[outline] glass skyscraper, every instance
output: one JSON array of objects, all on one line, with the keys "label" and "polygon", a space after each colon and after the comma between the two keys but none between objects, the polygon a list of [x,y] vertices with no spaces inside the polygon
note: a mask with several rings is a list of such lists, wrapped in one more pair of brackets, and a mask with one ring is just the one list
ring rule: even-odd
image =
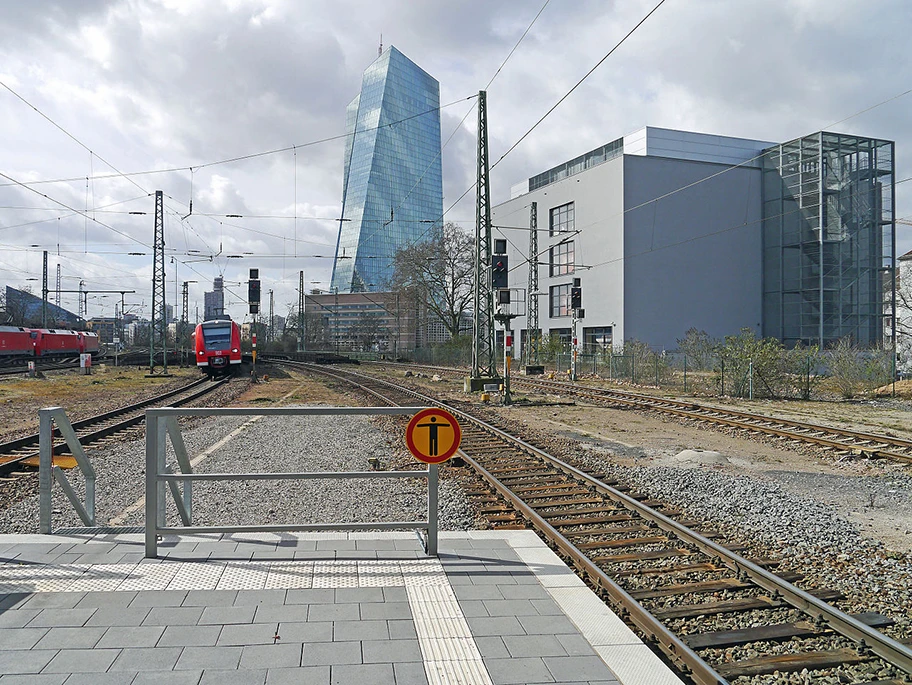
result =
[{"label": "glass skyscraper", "polygon": [[443,211],[439,92],[439,83],[395,48],[390,46],[364,71],[361,92],[347,107],[342,214],[331,286],[339,292],[379,291],[386,288],[393,274],[393,257],[397,250],[431,236],[435,225],[439,226]]},{"label": "glass skyscraper", "polygon": [[891,275],[895,261],[894,186],[894,142],[842,134],[821,132],[765,150],[763,162],[764,335],[781,339],[788,347],[798,343],[829,347],[839,339],[851,336],[856,343],[868,347],[883,343],[885,320],[889,320],[893,309]]}]

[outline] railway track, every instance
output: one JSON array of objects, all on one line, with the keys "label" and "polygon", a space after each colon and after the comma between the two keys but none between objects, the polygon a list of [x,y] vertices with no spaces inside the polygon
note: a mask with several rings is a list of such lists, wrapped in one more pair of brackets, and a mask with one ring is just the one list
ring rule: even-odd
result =
[{"label": "railway track", "polygon": [[[886,459],[912,464],[912,440],[891,436],[781,418],[644,394],[531,377],[513,376],[510,383],[514,387],[579,398],[589,402],[606,406],[617,406],[661,413],[699,422],[734,428],[749,432],[773,436],[783,440],[811,444],[826,450],[847,454]],[[462,376],[466,373],[457,369],[437,367],[418,367],[402,364],[402,368],[426,368],[441,375]]]},{"label": "railway track", "polygon": [[[597,474],[585,473],[477,417],[452,403],[442,405],[457,415],[463,427],[462,457],[482,478],[478,485],[466,493],[497,526],[531,525],[538,530],[590,584],[671,661],[688,680],[703,684],[770,682],[770,674],[803,674],[801,679],[775,682],[820,682],[895,685],[911,682],[912,648],[879,632],[893,623],[888,617],[874,613],[846,614],[831,604],[843,598],[840,592],[821,587],[806,591],[794,585],[804,580],[799,573],[774,574],[775,562],[742,557],[737,546],[726,546],[715,533],[695,530],[696,522],[675,519],[680,513],[657,502],[652,502]],[[346,370],[290,363],[295,367],[354,384],[377,402],[388,404],[442,404],[437,400],[385,380]]]},{"label": "railway track", "polygon": [[[214,382],[201,378],[181,387],[151,398],[72,423],[81,444],[86,445],[96,442],[137,425],[144,420],[144,410],[149,407],[169,401],[172,406],[179,406],[190,402],[211,392],[225,383],[228,379]],[[36,433],[31,435],[0,444],[0,470],[7,470],[12,467],[38,459],[39,435]],[[65,441],[56,439],[61,436],[56,429],[53,453],[59,455],[69,452]]]}]

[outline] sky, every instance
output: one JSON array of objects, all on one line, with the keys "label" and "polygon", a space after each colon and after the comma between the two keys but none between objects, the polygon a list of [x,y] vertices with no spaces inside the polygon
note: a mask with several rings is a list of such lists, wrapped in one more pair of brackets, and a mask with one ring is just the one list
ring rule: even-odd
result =
[{"label": "sky", "polygon": [[[511,185],[646,125],[782,142],[823,129],[896,141],[897,180],[912,178],[912,65],[906,45],[912,30],[912,3],[901,0],[668,0],[517,146],[500,158],[650,11],[659,0],[368,0],[1,0],[0,31],[0,283],[41,292],[42,252],[49,251],[49,289],[54,290],[57,263],[61,264],[62,290],[75,290],[85,281],[89,316],[113,316],[122,290],[127,311],[150,316],[155,190],[165,193],[166,301],[175,305],[182,282],[189,281],[190,321],[218,274],[225,277],[227,310],[237,321],[249,320],[245,305],[248,268],[259,268],[265,312],[273,289],[275,314],[284,316],[296,301],[300,270],[305,271],[306,288],[328,288],[341,210],[345,108],[360,89],[362,71],[377,57],[379,45],[393,45],[440,82],[446,219],[473,230],[477,116],[474,95],[487,90],[492,203],[508,200]],[[911,182],[896,187],[897,217],[912,218]],[[897,225],[899,255],[912,249],[912,225]],[[77,294],[62,293],[62,305],[76,312]]]}]

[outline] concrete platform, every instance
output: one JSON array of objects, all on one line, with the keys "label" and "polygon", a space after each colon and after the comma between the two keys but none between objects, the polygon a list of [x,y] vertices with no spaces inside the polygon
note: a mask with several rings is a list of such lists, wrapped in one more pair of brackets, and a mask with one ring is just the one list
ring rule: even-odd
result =
[{"label": "concrete platform", "polygon": [[162,541],[159,559],[143,559],[143,535],[50,536],[0,535],[0,684],[91,685],[165,683],[278,685],[282,683],[381,685],[584,683],[636,685],[671,685],[681,682],[531,531],[441,533],[439,560],[425,557],[415,536],[395,533],[253,534],[180,536]]}]

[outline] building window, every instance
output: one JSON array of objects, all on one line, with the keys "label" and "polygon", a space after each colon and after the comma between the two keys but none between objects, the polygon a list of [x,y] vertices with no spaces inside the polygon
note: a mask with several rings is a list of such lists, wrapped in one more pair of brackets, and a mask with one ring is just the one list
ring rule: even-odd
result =
[{"label": "building window", "polygon": [[575,269],[575,253],[573,241],[566,241],[558,244],[550,248],[549,271],[550,277],[559,276],[573,273]]},{"label": "building window", "polygon": [[549,291],[550,311],[551,318],[571,316],[570,303],[571,284],[566,285],[552,286]]},{"label": "building window", "polygon": [[600,353],[608,351],[613,348],[613,326],[605,327],[591,327],[583,329],[583,339],[584,351],[590,353]]},{"label": "building window", "polygon": [[572,202],[550,209],[549,235],[553,236],[560,233],[573,232],[575,224],[575,216],[574,203]]}]

